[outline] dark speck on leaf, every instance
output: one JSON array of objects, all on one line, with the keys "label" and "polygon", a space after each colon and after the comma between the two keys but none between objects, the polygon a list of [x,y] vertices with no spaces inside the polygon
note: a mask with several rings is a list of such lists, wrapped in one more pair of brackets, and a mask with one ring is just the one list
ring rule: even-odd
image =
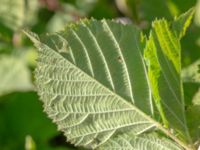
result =
[{"label": "dark speck on leaf", "polygon": [[117,57],[117,58],[120,63],[122,60],[120,56]]}]

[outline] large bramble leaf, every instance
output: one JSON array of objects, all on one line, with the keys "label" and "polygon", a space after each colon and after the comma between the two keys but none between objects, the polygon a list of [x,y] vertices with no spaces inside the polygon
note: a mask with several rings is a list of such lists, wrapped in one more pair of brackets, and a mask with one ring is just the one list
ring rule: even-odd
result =
[{"label": "large bramble leaf", "polygon": [[[38,92],[44,104],[45,110],[50,118],[57,123],[59,129],[65,133],[67,140],[76,145],[91,148],[102,147],[100,146],[121,134],[130,132],[135,135],[140,135],[145,132],[154,129],[159,129],[186,149],[190,149],[160,123],[154,119],[155,112],[151,94],[152,91],[155,100],[155,90],[157,90],[160,97],[160,106],[164,110],[160,114],[163,119],[165,117],[171,128],[176,130],[185,141],[189,139],[187,127],[183,110],[184,105],[182,95],[182,86],[180,78],[180,47],[179,38],[168,29],[168,24],[165,20],[155,21],[152,33],[159,31],[162,35],[154,39],[153,34],[149,38],[146,54],[151,43],[156,46],[160,44],[169,50],[162,53],[163,47],[153,47],[155,51],[153,54],[158,53],[158,58],[149,58],[147,54],[146,58],[151,63],[152,60],[159,61],[166,57],[167,61],[158,64],[159,70],[163,78],[156,78],[153,83],[150,77],[151,88],[149,84],[148,75],[143,56],[143,54],[146,42],[144,37],[139,29],[132,25],[125,25],[106,20],[99,21],[93,20],[83,20],[78,23],[68,26],[64,31],[39,37],[29,32],[25,32],[35,44],[39,51],[38,65],[35,73]],[[164,29],[160,29],[160,25],[163,25]],[[141,140],[135,142],[140,145]],[[142,149],[147,149],[148,144]],[[171,53],[172,47],[175,52]],[[166,89],[162,87],[167,84]],[[162,66],[166,64],[170,66]],[[172,80],[168,81],[172,76]],[[176,45],[175,47],[170,42]],[[156,77],[159,74],[155,73]],[[164,90],[168,91],[165,94]],[[151,140],[151,138],[146,139]]]},{"label": "large bramble leaf", "polygon": [[[142,57],[142,45],[140,41],[140,31],[134,27],[130,25],[125,26],[111,21],[99,21],[93,20],[89,22],[85,21],[66,29],[67,32],[54,34],[40,38],[41,42],[35,38],[31,37],[35,44],[40,48],[38,62],[38,67],[36,71],[37,86],[41,97],[45,104],[45,109],[50,117],[57,123],[60,130],[64,131],[69,141],[77,145],[82,145],[88,147],[95,147],[104,143],[112,136],[118,133],[130,130],[134,130],[135,134],[139,134],[155,126],[154,122],[150,121],[143,112],[152,115],[152,105],[150,91],[148,84],[146,71]],[[134,103],[138,108],[133,105]],[[134,41],[134,47],[132,44]],[[143,83],[140,82],[142,79]]]}]

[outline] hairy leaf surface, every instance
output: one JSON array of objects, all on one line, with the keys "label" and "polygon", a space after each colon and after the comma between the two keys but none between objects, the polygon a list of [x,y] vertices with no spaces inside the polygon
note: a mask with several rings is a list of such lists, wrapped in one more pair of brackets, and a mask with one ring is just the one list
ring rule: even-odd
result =
[{"label": "hairy leaf surface", "polygon": [[103,144],[100,148],[100,150],[162,150],[181,150],[181,148],[167,138],[160,137],[154,134],[140,135],[135,135],[134,133],[130,132],[128,133],[122,134],[112,139],[109,139],[107,143]]},{"label": "hairy leaf surface", "polygon": [[[142,56],[143,43],[140,42],[140,31],[134,27],[130,25],[125,26],[111,21],[104,20],[100,22],[94,20],[89,22],[83,21],[66,29],[66,32],[48,35],[39,39],[31,37],[36,45],[40,48],[38,62],[38,67],[36,71],[37,86],[40,95],[45,104],[45,109],[50,117],[57,123],[60,130],[64,131],[69,141],[77,145],[82,145],[88,147],[95,147],[107,141],[112,136],[118,133],[133,130],[135,134],[139,134],[156,126],[143,112],[151,116],[153,113],[150,91],[147,79],[147,75]],[[138,107],[137,109],[134,105]]]},{"label": "hairy leaf surface", "polygon": [[[163,20],[155,22],[152,33],[148,42],[146,53],[146,57],[150,63],[153,61],[155,66],[150,66],[148,74],[145,64],[143,56],[144,49],[146,44],[142,35],[141,31],[132,25],[124,25],[111,21],[104,20],[100,21],[92,20],[83,20],[78,23],[69,26],[62,32],[49,34],[39,37],[31,33],[26,33],[39,49],[38,66],[36,70],[36,82],[39,94],[44,104],[45,110],[52,119],[65,134],[68,140],[76,145],[91,148],[95,148],[100,146],[121,134],[130,132],[135,135],[139,135],[154,128],[158,128],[175,140],[178,141],[174,135],[167,130],[158,122],[154,120],[154,111],[151,93],[153,90],[153,95],[157,106],[158,102],[163,109],[160,113],[161,117],[166,119],[170,126],[176,130],[185,138],[185,132],[187,133],[187,127],[185,123],[185,116],[183,110],[184,105],[182,97],[182,87],[180,77],[180,48],[179,39],[168,28],[167,22]],[[136,140],[136,144],[140,145],[142,140]],[[159,72],[153,72],[151,77],[149,74],[156,69]],[[152,51],[153,58],[147,53]],[[148,148],[148,144],[146,144],[143,149]],[[156,97],[160,97],[160,101],[157,101]],[[150,78],[151,86],[149,82],[148,77]]]}]

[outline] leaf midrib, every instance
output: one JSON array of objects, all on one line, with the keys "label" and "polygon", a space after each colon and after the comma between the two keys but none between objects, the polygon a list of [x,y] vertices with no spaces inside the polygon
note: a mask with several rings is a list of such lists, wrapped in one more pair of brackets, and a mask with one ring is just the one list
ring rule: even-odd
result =
[{"label": "leaf midrib", "polygon": [[105,86],[98,81],[94,78],[93,78],[84,71],[79,68],[66,59],[64,56],[60,55],[61,54],[57,52],[51,48],[47,45],[43,43],[42,44],[46,46],[54,52],[55,54],[60,56],[73,66],[73,67],[83,73],[90,78],[96,82],[96,84],[99,84],[109,92],[113,94],[112,95],[116,96],[117,97],[121,100],[131,108],[140,114],[146,119],[149,120],[153,125],[154,123],[156,127],[162,130],[164,129],[165,130],[160,123],[154,120],[147,115],[136,107],[136,106],[133,105],[127,101],[119,95],[115,93]]},{"label": "leaf midrib", "polygon": [[[126,104],[130,107],[128,108],[133,108],[133,110],[135,110],[140,113],[147,119],[153,121],[151,122],[155,122],[155,120],[154,120],[140,110],[129,102],[127,101],[119,95],[115,93],[100,82],[94,78],[93,78],[89,75],[83,70],[82,70],[69,61],[63,56],[59,53],[51,48],[47,45],[46,44],[39,41],[37,40],[39,39],[34,39],[36,40],[45,46],[49,48],[48,49],[52,50],[57,56],[58,54],[60,58],[61,57],[73,66],[74,68],[83,73],[91,79],[94,80],[95,83],[100,85],[101,86],[109,92],[112,94],[110,95],[116,96]],[[157,121],[156,123],[158,123]]]},{"label": "leaf midrib", "polygon": [[[33,37],[26,32],[27,35],[33,40],[38,48],[40,47],[38,46],[41,44],[48,48],[49,49],[54,53],[60,57],[61,57],[66,61],[72,65],[73,67],[87,76],[95,82],[100,85],[106,90],[111,93],[115,96],[119,98],[121,100],[131,108],[133,108],[133,110],[137,112],[141,115],[146,119],[150,121],[150,123],[154,124],[156,128],[157,127],[159,129],[168,136],[179,144],[187,150],[191,150],[188,146],[177,138],[172,134],[158,122],[150,117],[150,116],[147,115],[139,109],[134,105],[133,105],[129,102],[127,101],[119,95],[115,93],[105,86],[100,82],[98,81],[94,78],[93,78],[84,71],[79,68],[69,61],[63,56],[59,53],[44,43],[40,42],[37,38]],[[38,51],[41,52],[41,51],[42,50]],[[38,45],[36,44],[40,44]]]}]

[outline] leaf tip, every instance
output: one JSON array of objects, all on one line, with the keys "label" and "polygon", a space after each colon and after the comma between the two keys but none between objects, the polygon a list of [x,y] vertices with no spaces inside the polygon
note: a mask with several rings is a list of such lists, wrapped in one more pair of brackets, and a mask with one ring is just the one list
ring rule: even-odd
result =
[{"label": "leaf tip", "polygon": [[27,29],[25,29],[21,31],[34,43],[38,43],[36,42],[40,41],[39,38],[40,37],[36,34]]},{"label": "leaf tip", "polygon": [[181,39],[185,34],[192,21],[196,8],[194,7],[190,9],[189,10],[178,17],[175,17],[173,22],[172,25],[173,28],[177,34],[177,36]]}]

